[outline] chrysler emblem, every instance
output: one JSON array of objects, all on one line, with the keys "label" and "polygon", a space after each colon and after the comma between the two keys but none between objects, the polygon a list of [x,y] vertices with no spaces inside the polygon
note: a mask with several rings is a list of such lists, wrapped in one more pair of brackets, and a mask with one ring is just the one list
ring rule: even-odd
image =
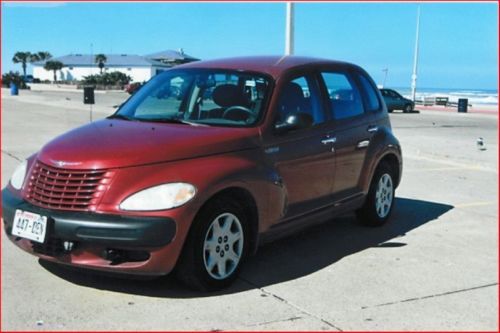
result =
[{"label": "chrysler emblem", "polygon": [[74,166],[82,164],[82,162],[72,162],[58,161],[52,160],[53,163],[59,167],[70,166]]}]

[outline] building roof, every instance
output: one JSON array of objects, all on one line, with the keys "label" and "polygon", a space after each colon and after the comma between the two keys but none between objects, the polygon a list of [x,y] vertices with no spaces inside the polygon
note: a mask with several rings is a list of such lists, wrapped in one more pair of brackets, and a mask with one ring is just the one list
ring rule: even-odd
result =
[{"label": "building roof", "polygon": [[[149,67],[153,66],[162,67],[171,67],[170,65],[138,55],[122,54],[105,54],[106,58],[105,67]],[[85,54],[70,54],[63,56],[49,59],[62,62],[66,67],[79,67],[96,66],[95,59],[95,55]],[[32,65],[39,66],[43,66],[45,62],[45,61],[36,62]]]},{"label": "building roof", "polygon": [[178,49],[180,50],[166,50],[146,55],[145,57],[151,59],[162,61],[171,62],[180,62],[178,61],[185,62],[196,61],[200,60],[184,53],[182,49]]},{"label": "building roof", "polygon": [[275,78],[281,75],[285,71],[308,64],[314,64],[319,65],[323,64],[328,65],[334,64],[339,66],[352,65],[342,62],[325,59],[308,57],[294,56],[254,56],[252,57],[244,57],[228,58],[213,60],[194,62],[177,66],[176,68],[210,68],[219,69],[242,70],[260,72],[268,74]]}]

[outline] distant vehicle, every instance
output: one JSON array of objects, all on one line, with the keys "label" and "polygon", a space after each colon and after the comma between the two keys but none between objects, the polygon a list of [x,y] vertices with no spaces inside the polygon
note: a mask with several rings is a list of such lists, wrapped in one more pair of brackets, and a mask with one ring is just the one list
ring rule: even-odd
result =
[{"label": "distant vehicle", "polygon": [[131,95],[133,94],[141,88],[143,84],[139,82],[133,82],[135,83],[131,83],[125,86],[125,91]]},{"label": "distant vehicle", "polygon": [[404,97],[394,90],[390,89],[380,89],[382,95],[387,107],[389,113],[395,110],[401,110],[406,113],[412,112],[414,108],[414,102]]},{"label": "distant vehicle", "polygon": [[24,78],[24,82],[27,83],[33,83],[34,79],[33,75],[26,75]]}]

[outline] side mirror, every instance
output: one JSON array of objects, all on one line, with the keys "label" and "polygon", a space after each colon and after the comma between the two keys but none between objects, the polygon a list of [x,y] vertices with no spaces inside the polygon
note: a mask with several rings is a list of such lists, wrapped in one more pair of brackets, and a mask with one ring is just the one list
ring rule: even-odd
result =
[{"label": "side mirror", "polygon": [[307,128],[312,126],[314,121],[311,115],[301,112],[293,113],[287,116],[286,121],[275,124],[275,129],[277,133],[284,133],[289,131]]}]

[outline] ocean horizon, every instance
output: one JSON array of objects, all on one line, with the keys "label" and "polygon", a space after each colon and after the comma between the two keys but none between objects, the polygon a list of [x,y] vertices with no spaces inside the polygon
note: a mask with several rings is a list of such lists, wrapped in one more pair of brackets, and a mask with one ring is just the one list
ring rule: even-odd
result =
[{"label": "ocean horizon", "polygon": [[[417,87],[416,92],[416,99],[422,99],[425,97],[448,97],[450,102],[458,102],[458,99],[464,98],[468,99],[470,104],[485,105],[498,105],[498,89],[487,89],[465,88],[461,89],[455,88],[435,88],[423,87],[421,88]],[[411,87],[396,87],[386,86],[383,88],[393,89],[397,91],[402,95],[407,98],[411,96]]]}]

